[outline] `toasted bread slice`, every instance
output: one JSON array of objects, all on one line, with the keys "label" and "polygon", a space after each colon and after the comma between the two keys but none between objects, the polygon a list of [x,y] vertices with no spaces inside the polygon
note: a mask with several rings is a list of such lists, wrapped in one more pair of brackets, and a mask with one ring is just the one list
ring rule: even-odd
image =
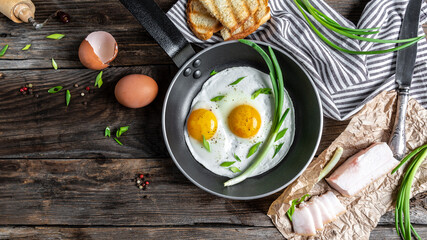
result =
[{"label": "toasted bread slice", "polygon": [[270,9],[268,6],[268,0],[261,0],[260,6],[259,7],[257,11],[254,15],[250,16],[246,22],[234,31],[231,31],[231,30],[227,28],[223,28],[221,31],[221,36],[222,36],[224,40],[232,40],[244,38],[249,35],[255,31],[263,24],[267,22],[270,18]]},{"label": "toasted bread slice", "polygon": [[203,6],[199,0],[189,0],[187,3],[187,7],[186,11],[187,15],[187,21],[188,25],[192,31],[198,38],[202,40],[206,40],[212,37],[213,33],[217,32],[223,28],[223,27],[219,21],[210,15],[206,8]]},{"label": "toasted bread slice", "polygon": [[253,14],[256,12],[259,6],[259,0],[199,0],[211,15],[215,17],[222,25],[233,31],[237,29],[241,25]]}]

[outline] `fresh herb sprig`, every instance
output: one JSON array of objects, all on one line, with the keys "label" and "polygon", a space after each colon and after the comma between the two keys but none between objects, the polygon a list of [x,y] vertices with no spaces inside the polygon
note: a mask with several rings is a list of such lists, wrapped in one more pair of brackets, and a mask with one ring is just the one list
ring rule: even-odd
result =
[{"label": "fresh herb sprig", "polygon": [[284,120],[286,116],[285,114],[282,114],[284,98],[284,89],[283,76],[278,62],[272,48],[268,47],[270,56],[260,47],[255,43],[248,40],[240,39],[239,41],[244,44],[248,45],[255,49],[263,58],[267,65],[269,69],[270,73],[269,73],[273,88],[275,107],[272,126],[270,130],[269,135],[267,139],[262,145],[260,149],[249,167],[236,177],[229,180],[224,183],[224,186],[230,186],[234,185],[243,181],[250,176],[251,173],[255,170],[265,157],[272,146],[277,135]]},{"label": "fresh herb sprig", "polygon": [[296,199],[292,200],[291,206],[287,212],[287,216],[289,217],[290,221],[292,221],[292,216],[295,210],[295,207],[299,204],[303,202],[307,197],[311,197],[310,196],[309,194],[305,194],[305,195],[298,199]]},{"label": "fresh herb sprig", "polygon": [[395,220],[396,230],[398,234],[402,236],[406,240],[411,239],[412,232],[418,239],[422,239],[413,227],[410,221],[410,215],[409,211],[410,199],[411,188],[413,183],[414,177],[418,169],[423,162],[427,157],[427,144],[416,149],[404,158],[398,166],[394,170],[393,168],[392,174],[396,172],[402,165],[411,159],[414,159],[409,165],[406,170],[403,176],[403,180],[400,186],[399,192],[398,192],[395,210]]},{"label": "fresh herb sprig", "polygon": [[[391,40],[379,39],[362,37],[359,35],[369,35],[379,33],[378,28],[359,29],[355,29],[343,27],[323,13],[319,10],[315,8],[311,5],[309,0],[294,0],[294,2],[308,24],[318,37],[322,40],[328,45],[337,50],[351,54],[363,55],[376,54],[381,54],[396,51],[410,46],[416,43],[420,40],[426,36],[420,36],[412,38],[407,39]],[[364,41],[382,43],[404,43],[404,44],[391,48],[382,50],[368,51],[356,51],[344,48],[341,47],[335,44],[327,38],[316,28],[307,15],[307,13],[311,15],[314,19],[327,29],[335,32],[341,35],[351,38]]]}]

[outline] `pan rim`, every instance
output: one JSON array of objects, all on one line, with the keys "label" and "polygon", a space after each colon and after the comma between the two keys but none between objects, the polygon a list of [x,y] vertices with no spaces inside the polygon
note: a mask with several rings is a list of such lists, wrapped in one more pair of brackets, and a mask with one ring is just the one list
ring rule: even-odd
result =
[{"label": "pan rim", "polygon": [[[251,196],[239,197],[222,194],[211,190],[207,188],[200,184],[189,175],[184,170],[176,159],[171,149],[168,141],[168,137],[166,133],[166,122],[165,117],[167,102],[169,98],[172,87],[184,69],[183,67],[180,67],[178,71],[170,83],[163,102],[162,113],[162,131],[163,137],[165,144],[170,156],[183,175],[195,185],[201,189],[207,192],[217,196],[229,199],[236,200],[252,200],[261,198],[269,196],[282,190],[288,186],[293,182],[305,171],[308,166],[312,161],[315,154],[319,146],[323,131],[323,112],[322,103],[319,94],[318,90],[312,78],[308,73],[306,69],[287,52],[272,44],[256,40],[251,40],[251,41],[264,46],[271,46],[274,50],[278,51],[293,61],[304,73],[307,77],[314,90],[318,102],[320,113],[320,120],[319,133],[317,137],[315,147],[312,152],[309,159],[304,166],[288,183],[281,186],[271,191],[262,194]],[[238,42],[238,40],[233,40],[231,41],[226,41],[218,43],[208,47],[197,53],[185,62],[182,66],[186,66],[188,63],[193,61],[201,55],[210,50],[216,47],[229,44],[233,44]]]}]

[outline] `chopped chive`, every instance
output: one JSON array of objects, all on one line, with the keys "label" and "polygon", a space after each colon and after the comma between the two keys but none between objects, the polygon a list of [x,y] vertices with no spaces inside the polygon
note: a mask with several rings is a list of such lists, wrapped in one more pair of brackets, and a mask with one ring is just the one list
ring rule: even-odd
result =
[{"label": "chopped chive", "polygon": [[124,133],[127,131],[128,131],[129,127],[130,126],[123,126],[125,127],[120,127],[116,132],[116,137],[118,138]]},{"label": "chopped chive", "polygon": [[120,145],[124,145],[116,138],[113,139]]},{"label": "chopped chive", "polygon": [[245,77],[241,77],[237,79],[237,80],[230,84],[228,85],[230,86],[238,84],[241,80],[243,80],[246,76]]},{"label": "chopped chive", "polygon": [[95,82],[95,86],[94,84],[95,88],[97,85],[99,89],[102,85],[103,83],[102,77],[103,71],[100,71],[97,76]]},{"label": "chopped chive", "polygon": [[204,135],[202,135],[203,141],[203,145],[205,149],[209,152],[210,152],[210,147],[209,143],[206,139]]},{"label": "chopped chive", "polygon": [[257,143],[250,148],[248,153],[246,157],[247,158],[249,158],[251,156],[258,150],[259,146],[262,142],[259,142]]},{"label": "chopped chive", "polygon": [[31,44],[27,44],[24,48],[20,49],[23,51],[28,50],[31,46]]},{"label": "chopped chive", "polygon": [[107,128],[106,126],[104,133],[105,131],[105,137],[108,137],[106,136],[111,137],[110,128],[108,125]]},{"label": "chopped chive", "polygon": [[300,198],[301,199],[296,199],[292,200],[292,203],[290,208],[288,209],[287,214],[291,222],[292,222],[292,216],[295,210],[295,206],[301,203],[308,197],[310,197],[310,195],[309,194],[305,194],[305,195]]},{"label": "chopped chive", "polygon": [[218,73],[214,70],[209,74],[212,76]]},{"label": "chopped chive", "polygon": [[217,96],[211,99],[210,101],[215,102],[217,102],[221,100],[226,96],[222,95],[219,95],[221,96]]},{"label": "chopped chive", "polygon": [[66,90],[66,106],[69,106],[70,101],[71,97],[70,91],[68,90]]},{"label": "chopped chive", "polygon": [[281,143],[281,144],[275,146],[275,148],[273,157],[273,159],[276,155],[280,150],[284,144],[285,143]]},{"label": "chopped chive", "polygon": [[53,87],[48,90],[48,93],[56,93],[63,89],[63,87],[61,86],[55,86],[57,87]]},{"label": "chopped chive", "polygon": [[241,159],[235,154],[234,153],[234,158],[239,162],[241,162]]},{"label": "chopped chive", "polygon": [[284,136],[288,129],[289,128],[286,128],[281,131],[277,133],[279,134],[276,135],[275,142],[279,140]]},{"label": "chopped chive", "polygon": [[229,168],[233,173],[241,172],[242,171],[238,168],[233,166]]},{"label": "chopped chive", "polygon": [[227,162],[223,162],[219,165],[222,167],[228,167],[234,164],[236,162],[234,161],[225,161]]},{"label": "chopped chive", "polygon": [[262,88],[260,89],[259,89],[256,91],[251,95],[251,99],[255,99],[259,94],[270,94],[272,93],[272,89],[268,88]]},{"label": "chopped chive", "polygon": [[48,36],[45,37],[49,39],[53,39],[57,40],[61,39],[66,35],[60,34],[52,34]]},{"label": "chopped chive", "polygon": [[58,66],[54,59],[53,58],[51,59],[53,68],[56,70],[58,69]]},{"label": "chopped chive", "polygon": [[9,46],[10,45],[5,45],[0,52],[0,57],[3,57],[7,50]]}]

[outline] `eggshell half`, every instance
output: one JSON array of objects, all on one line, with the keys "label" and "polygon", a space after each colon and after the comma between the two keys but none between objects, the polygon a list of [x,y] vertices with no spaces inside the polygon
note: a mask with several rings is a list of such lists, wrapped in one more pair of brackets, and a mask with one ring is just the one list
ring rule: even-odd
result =
[{"label": "eggshell half", "polygon": [[105,68],[109,66],[108,64],[116,58],[118,51],[118,47],[116,42],[114,38],[110,33],[102,31],[96,31],[98,32],[93,32],[87,36],[85,40],[83,40],[79,48],[79,58],[82,64],[86,67],[90,69],[96,70],[100,70]]},{"label": "eggshell half", "polygon": [[127,107],[132,108],[138,108],[143,107],[151,103],[155,98],[158,92],[158,86],[155,80],[148,76],[140,74],[131,74],[120,79],[115,88],[115,96],[118,102]]}]

